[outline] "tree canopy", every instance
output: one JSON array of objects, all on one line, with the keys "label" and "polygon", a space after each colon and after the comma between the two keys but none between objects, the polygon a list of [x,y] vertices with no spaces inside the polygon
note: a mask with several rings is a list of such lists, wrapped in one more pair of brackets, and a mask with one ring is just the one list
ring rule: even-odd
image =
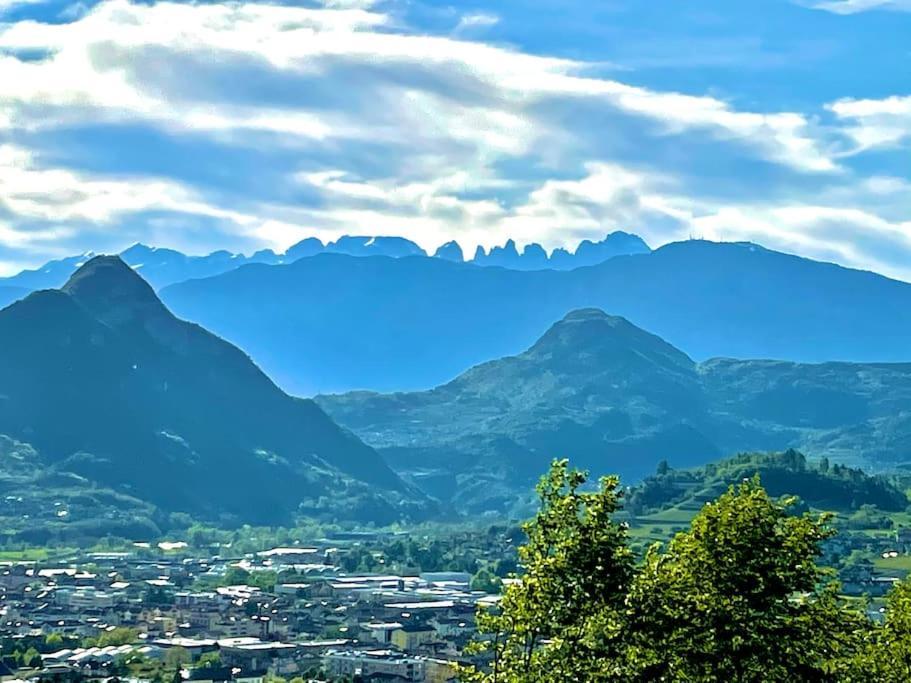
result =
[{"label": "tree canopy", "polygon": [[699,512],[688,530],[678,533],[667,545],[655,544],[638,563],[630,549],[625,527],[614,518],[623,498],[616,477],[602,478],[596,491],[586,487],[587,475],[558,460],[538,486],[540,511],[524,528],[529,541],[519,549],[520,571],[515,582],[509,582],[497,607],[479,610],[477,651],[484,655],[484,664],[464,670],[462,679],[486,683],[518,683],[526,681],[675,681],[719,682],[911,680],[911,579],[898,586],[891,595],[883,625],[874,624],[859,610],[840,598],[833,573],[818,565],[822,543],[834,534],[826,515],[796,514],[795,500],[770,497],[756,476],[733,485]]}]

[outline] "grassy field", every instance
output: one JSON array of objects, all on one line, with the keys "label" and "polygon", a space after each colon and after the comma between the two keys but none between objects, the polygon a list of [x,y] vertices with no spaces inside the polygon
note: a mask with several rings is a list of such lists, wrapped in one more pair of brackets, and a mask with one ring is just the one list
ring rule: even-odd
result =
[{"label": "grassy field", "polygon": [[75,551],[70,548],[50,548],[36,547],[19,550],[0,550],[0,562],[40,562],[71,554]]},{"label": "grassy field", "polygon": [[874,566],[879,570],[886,573],[894,573],[903,576],[911,572],[911,555],[899,555],[898,557],[892,558],[883,558],[881,557],[874,559]]}]

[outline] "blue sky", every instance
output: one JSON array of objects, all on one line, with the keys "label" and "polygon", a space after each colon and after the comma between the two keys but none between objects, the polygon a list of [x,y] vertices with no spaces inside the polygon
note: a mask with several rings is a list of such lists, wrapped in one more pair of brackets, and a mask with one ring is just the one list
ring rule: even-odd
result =
[{"label": "blue sky", "polygon": [[611,0],[465,1],[455,4],[430,0],[325,0],[307,3],[0,0],[0,275],[68,253],[117,250],[137,241],[189,251],[283,249],[307,235],[329,239],[344,234],[403,234],[429,249],[454,238],[469,252],[513,238],[554,248],[621,229],[639,233],[654,246],[692,236],[721,240],[752,240],[773,248],[911,279],[911,0]]}]

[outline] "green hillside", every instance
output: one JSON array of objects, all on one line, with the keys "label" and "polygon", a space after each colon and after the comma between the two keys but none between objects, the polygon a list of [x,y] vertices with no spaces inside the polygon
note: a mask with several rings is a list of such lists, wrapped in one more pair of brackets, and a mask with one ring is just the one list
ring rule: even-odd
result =
[{"label": "green hillside", "polygon": [[828,457],[832,461],[886,472],[911,461],[911,364],[799,363],[777,361],[714,359],[699,364],[659,337],[597,309],[581,309],[558,321],[526,352],[473,367],[445,385],[426,392],[383,394],[361,392],[316,398],[331,416],[384,454],[394,469],[432,494],[473,512],[510,510],[552,458],[566,458],[596,475],[617,474],[631,484],[652,473],[661,459],[678,469],[697,466],[738,452],[800,450],[812,458]]},{"label": "green hillside", "polygon": [[669,508],[696,509],[716,498],[734,484],[758,476],[764,487],[772,497],[796,496],[810,507],[848,514],[868,504],[888,512],[903,512],[909,504],[909,500],[896,481],[887,477],[866,474],[863,470],[830,463],[826,459],[810,463],[803,454],[793,450],[779,453],[755,453],[743,454],[698,468],[681,470],[671,469],[660,463],[659,471],[631,489],[626,498],[625,508],[632,514],[656,513]]},{"label": "green hillside", "polygon": [[[117,257],[96,257],[79,269],[62,290],[38,291],[0,313],[0,431],[34,467],[20,466],[11,455],[0,475],[19,479],[21,485],[9,488],[23,501],[10,500],[11,512],[43,517],[48,506],[60,508],[71,491],[89,489],[115,492],[105,503],[87,504],[84,518],[103,514],[127,500],[149,520],[178,512],[222,524],[253,523],[288,523],[298,515],[385,522],[427,514],[427,501],[395,475],[375,451],[332,421],[314,402],[289,397],[268,379],[240,350],[197,326],[177,319],[163,306],[149,285]],[[75,523],[76,508],[53,522]]]}]

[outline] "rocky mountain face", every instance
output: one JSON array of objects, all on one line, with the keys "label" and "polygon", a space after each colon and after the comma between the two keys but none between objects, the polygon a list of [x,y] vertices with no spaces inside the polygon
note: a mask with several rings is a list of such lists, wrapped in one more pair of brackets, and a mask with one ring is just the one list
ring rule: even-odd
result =
[{"label": "rocky mountain face", "polygon": [[[405,484],[373,449],[333,422],[314,402],[290,397],[273,384],[243,352],[200,327],[175,318],[160,301],[150,286],[118,257],[94,257],[80,267],[62,289],[38,291],[0,312],[0,433],[40,454],[40,475],[55,472],[109,489],[169,512],[185,512],[202,519],[224,522],[279,523],[301,514],[365,521],[423,515],[427,502]],[[67,490],[66,476],[60,486]]]},{"label": "rocky mountain face", "polygon": [[565,457],[596,474],[619,473],[629,484],[650,473],[661,459],[676,468],[696,466],[742,450],[768,451],[798,448],[810,455],[882,467],[911,461],[911,364],[828,363],[819,365],[785,362],[714,359],[699,364],[668,343],[622,319],[592,308],[567,314],[524,353],[475,366],[447,384],[426,392],[383,394],[360,392],[316,398],[329,414],[383,453],[395,469],[430,493],[474,512],[508,509],[520,499],[552,458]]},{"label": "rocky mountain face", "polygon": [[520,270],[536,270],[545,269],[568,270],[586,266],[597,265],[617,256],[649,253],[652,249],[637,235],[618,231],[610,234],[600,241],[583,240],[573,253],[561,247],[549,254],[539,244],[533,243],[526,245],[520,254],[515,242],[510,238],[503,247],[493,247],[489,252],[479,245],[471,262],[480,266],[496,266]]}]

